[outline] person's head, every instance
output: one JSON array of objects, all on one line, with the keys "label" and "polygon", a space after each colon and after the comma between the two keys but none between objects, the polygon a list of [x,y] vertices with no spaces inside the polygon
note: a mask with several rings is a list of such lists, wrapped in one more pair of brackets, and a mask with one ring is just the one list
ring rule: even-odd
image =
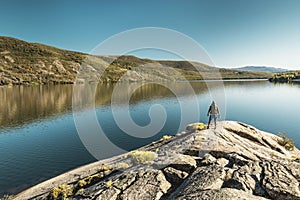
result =
[{"label": "person's head", "polygon": [[213,99],[212,104],[216,104],[216,103]]}]

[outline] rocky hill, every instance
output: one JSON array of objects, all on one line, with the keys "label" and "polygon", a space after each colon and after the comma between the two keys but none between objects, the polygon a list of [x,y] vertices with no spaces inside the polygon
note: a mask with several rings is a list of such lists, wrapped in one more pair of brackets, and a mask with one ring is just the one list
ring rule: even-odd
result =
[{"label": "rocky hill", "polygon": [[130,200],[137,199],[191,199],[208,199],[246,199],[253,200],[257,199],[300,200],[300,194],[300,151],[294,147],[291,143],[285,142],[286,138],[280,137],[270,133],[264,132],[246,124],[230,121],[219,122],[216,129],[206,129],[204,124],[198,123],[189,125],[186,132],[179,133],[175,136],[164,136],[161,140],[132,152],[90,164],[61,175],[31,188],[17,195],[15,199],[94,199],[113,200],[126,199]]},{"label": "rocky hill", "polygon": [[[64,50],[49,46],[35,43],[31,43],[8,37],[0,37],[0,85],[17,84],[27,85],[34,84],[63,83],[74,83],[79,72],[85,72],[80,76],[80,80],[88,78],[94,80],[95,76],[97,81],[117,81],[125,74],[123,80],[127,81],[152,80],[179,80],[183,78],[190,80],[213,79],[220,79],[216,72],[220,72],[223,79],[240,78],[271,78],[271,73],[255,72],[242,72],[237,70],[221,69],[194,62],[180,61],[161,61],[146,59],[142,59],[132,56],[94,56],[82,53]],[[201,73],[201,74],[194,68],[196,67]],[[169,70],[173,68],[176,70]],[[107,66],[108,68],[104,71]]]}]

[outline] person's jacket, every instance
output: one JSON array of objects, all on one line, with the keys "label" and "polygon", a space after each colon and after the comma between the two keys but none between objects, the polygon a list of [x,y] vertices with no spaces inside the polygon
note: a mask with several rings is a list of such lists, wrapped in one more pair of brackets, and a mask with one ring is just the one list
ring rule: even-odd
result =
[{"label": "person's jacket", "polygon": [[215,104],[211,104],[208,111],[207,115],[220,115],[220,112],[218,106]]}]

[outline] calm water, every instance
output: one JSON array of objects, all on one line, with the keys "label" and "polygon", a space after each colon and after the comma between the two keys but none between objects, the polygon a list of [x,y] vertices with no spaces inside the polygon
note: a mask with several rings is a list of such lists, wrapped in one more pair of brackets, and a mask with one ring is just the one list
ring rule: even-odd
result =
[{"label": "calm water", "polygon": [[[9,193],[15,193],[37,183],[60,174],[66,171],[95,160],[84,147],[76,131],[72,113],[72,84],[62,86],[9,87],[0,87],[0,177],[0,194]],[[300,96],[300,85],[272,84],[266,81],[229,81],[224,83],[224,90],[218,83],[212,84],[211,93],[221,93],[225,90],[226,99],[225,104],[221,106],[223,117],[229,120],[238,120],[255,126],[260,129],[274,133],[281,132],[286,132],[288,136],[294,139],[296,146],[300,147],[300,106],[299,102]],[[150,107],[155,104],[161,104],[165,109],[168,116],[165,126],[159,133],[152,137],[144,139],[132,137],[122,132],[115,123],[110,108],[110,99],[114,85],[100,85],[95,100],[97,116],[102,127],[111,141],[127,151],[133,149],[158,139],[163,135],[176,133],[181,115],[179,104],[173,93],[166,88],[155,84],[149,84],[138,89],[130,99],[130,115],[138,125],[147,125],[150,120],[148,113]],[[197,95],[200,112],[199,121],[208,122],[205,115],[211,99],[211,97],[204,82],[193,82],[192,85]],[[185,103],[189,104],[190,96],[185,93],[186,83],[170,83],[172,87],[180,91]],[[111,155],[103,155],[104,158]]]}]

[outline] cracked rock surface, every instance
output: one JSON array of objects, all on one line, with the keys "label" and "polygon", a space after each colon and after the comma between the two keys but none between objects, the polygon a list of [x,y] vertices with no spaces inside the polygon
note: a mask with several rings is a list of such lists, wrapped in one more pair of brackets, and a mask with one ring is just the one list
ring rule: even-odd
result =
[{"label": "cracked rock surface", "polygon": [[[219,122],[216,129],[195,130],[190,128],[187,133],[178,134],[174,137],[161,140],[138,149],[140,151],[154,152],[156,156],[150,162],[135,164],[130,158],[130,152],[122,155],[90,164],[71,171],[37,185],[17,195],[15,199],[54,199],[49,194],[54,187],[64,184],[71,186],[74,192],[65,196],[70,199],[140,200],[176,199],[180,200],[187,199],[243,199],[248,200],[257,199],[300,200],[300,152],[296,147],[293,151],[288,151],[277,143],[278,137],[273,134],[261,131],[249,125],[232,121]],[[99,167],[105,165],[111,167],[104,172],[99,172]],[[119,168],[120,163],[126,163],[126,167]],[[58,195],[57,199],[63,199],[62,195]]]}]

